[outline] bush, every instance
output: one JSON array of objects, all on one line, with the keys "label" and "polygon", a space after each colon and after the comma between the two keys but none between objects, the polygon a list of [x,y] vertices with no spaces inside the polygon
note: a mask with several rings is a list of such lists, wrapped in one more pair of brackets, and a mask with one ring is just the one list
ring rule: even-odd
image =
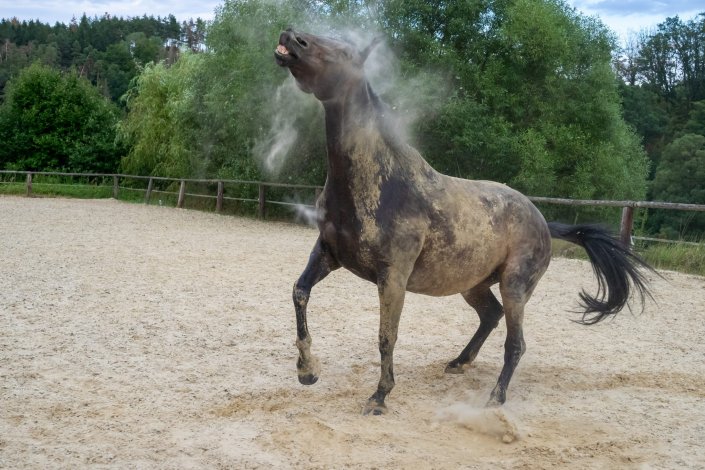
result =
[{"label": "bush", "polygon": [[51,170],[85,172],[111,172],[116,171],[121,151],[115,144],[115,126],[118,120],[118,108],[101,95],[97,89],[73,72],[67,74],[36,63],[21,72],[19,76],[7,83],[4,103],[0,107],[0,140],[3,144],[0,148],[0,168],[19,170]]}]

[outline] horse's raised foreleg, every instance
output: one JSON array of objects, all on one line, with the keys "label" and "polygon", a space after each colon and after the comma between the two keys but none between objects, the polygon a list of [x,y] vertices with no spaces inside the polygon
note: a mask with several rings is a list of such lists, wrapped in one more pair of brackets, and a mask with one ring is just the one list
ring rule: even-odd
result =
[{"label": "horse's raised foreleg", "polygon": [[467,303],[475,309],[480,319],[480,325],[468,344],[456,359],[450,361],[446,367],[445,372],[457,374],[463,373],[463,366],[472,362],[476,357],[480,349],[490,334],[497,326],[504,313],[502,306],[490,289],[490,285],[482,284],[462,294]]},{"label": "horse's raised foreleg", "polygon": [[404,276],[394,270],[387,270],[378,281],[378,286],[380,305],[379,346],[381,361],[381,375],[377,390],[369,399],[363,410],[363,414],[369,414],[380,415],[386,413],[387,409],[384,400],[395,385],[393,370],[393,351],[397,338],[399,322],[404,301],[406,284],[409,275]]},{"label": "horse's raised foreleg", "polygon": [[312,251],[306,268],[294,285],[293,292],[293,301],[296,313],[297,331],[296,345],[299,350],[299,356],[297,363],[298,380],[305,385],[310,385],[316,382],[320,371],[320,367],[318,359],[310,353],[311,339],[307,325],[306,312],[311,289],[332,271],[340,267],[338,263],[329,252],[326,246],[319,237]]}]

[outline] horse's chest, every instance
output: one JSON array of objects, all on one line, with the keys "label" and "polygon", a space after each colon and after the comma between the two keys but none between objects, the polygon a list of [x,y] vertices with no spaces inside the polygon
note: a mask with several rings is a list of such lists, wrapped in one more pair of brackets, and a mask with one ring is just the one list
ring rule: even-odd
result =
[{"label": "horse's chest", "polygon": [[348,217],[347,220],[338,220],[324,219],[320,225],[321,236],[337,259],[344,267],[350,268],[359,265],[371,266],[372,254],[378,251],[373,239],[367,231],[362,229],[363,224],[356,217]]},{"label": "horse's chest", "polygon": [[374,217],[373,208],[358,204],[348,204],[328,205],[322,204],[323,217],[319,225],[321,237],[340,264],[361,277],[375,282],[378,262],[383,255],[384,248],[381,242],[381,234],[378,222]]}]

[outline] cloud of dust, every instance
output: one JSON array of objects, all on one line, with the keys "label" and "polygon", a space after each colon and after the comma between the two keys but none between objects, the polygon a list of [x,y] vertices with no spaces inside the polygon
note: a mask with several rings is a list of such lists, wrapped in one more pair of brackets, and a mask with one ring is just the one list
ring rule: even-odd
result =
[{"label": "cloud of dust", "polygon": [[323,215],[322,210],[318,210],[317,208],[302,204],[298,203],[294,207],[295,209],[297,222],[302,222],[310,226],[316,227],[319,221],[322,219]]},{"label": "cloud of dust", "polygon": [[[387,117],[393,120],[394,127],[402,139],[408,142],[414,142],[412,128],[419,119],[432,113],[444,100],[450,91],[448,83],[439,73],[435,73],[424,70],[417,70],[412,74],[402,72],[401,62],[385,39],[375,46],[364,64],[365,75],[373,89],[392,110],[391,115]],[[363,29],[348,28],[339,33],[342,38],[354,44],[361,50],[368,46],[375,38],[384,37],[384,33],[373,27],[368,27]]]},{"label": "cloud of dust", "polygon": [[508,411],[505,407],[488,407],[479,404],[480,400],[479,396],[474,398],[470,398],[467,402],[456,403],[441,409],[436,412],[436,420],[440,422],[450,422],[459,424],[475,432],[491,436],[501,440],[506,443],[511,443],[521,438],[518,428],[517,421]]},{"label": "cloud of dust", "polygon": [[[400,62],[386,41],[381,41],[372,51],[365,63],[365,74],[373,89],[389,104],[393,111],[394,126],[405,141],[412,141],[410,130],[418,119],[432,111],[433,107],[442,102],[448,91],[448,87],[438,75],[422,71],[413,76],[406,76],[402,79]],[[279,176],[296,143],[300,133],[296,126],[297,121],[312,113],[311,103],[317,104],[312,96],[301,92],[296,85],[293,78],[289,77],[276,91],[273,95],[271,126],[265,137],[254,144],[254,153],[268,174],[275,177]],[[378,29],[370,25],[345,26],[340,24],[318,22],[313,25],[302,25],[299,29],[310,33],[338,38],[354,44],[360,51],[376,38],[384,36]]]},{"label": "cloud of dust", "polygon": [[255,156],[262,163],[263,167],[268,174],[275,177],[279,175],[298,137],[299,132],[296,126],[296,120],[310,110],[310,98],[300,91],[296,85],[293,77],[288,77],[277,89],[273,96],[272,106],[274,110],[271,119],[271,124],[269,130],[264,138],[255,143],[253,150]]}]

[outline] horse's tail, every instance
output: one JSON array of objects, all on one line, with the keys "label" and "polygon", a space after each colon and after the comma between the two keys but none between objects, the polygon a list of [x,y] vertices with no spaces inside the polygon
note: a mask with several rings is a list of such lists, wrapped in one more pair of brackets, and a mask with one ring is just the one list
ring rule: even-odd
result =
[{"label": "horse's tail", "polygon": [[598,290],[596,296],[591,296],[583,290],[580,294],[581,306],[584,310],[581,324],[594,324],[602,320],[607,316],[616,314],[626,306],[633,290],[637,291],[643,309],[646,297],[653,299],[647,287],[647,280],[642,269],[655,272],[651,267],[602,226],[589,224],[579,225],[567,225],[550,221],[548,225],[552,238],[561,239],[579,245],[585,249],[591,262],[594,273],[598,281]]}]

